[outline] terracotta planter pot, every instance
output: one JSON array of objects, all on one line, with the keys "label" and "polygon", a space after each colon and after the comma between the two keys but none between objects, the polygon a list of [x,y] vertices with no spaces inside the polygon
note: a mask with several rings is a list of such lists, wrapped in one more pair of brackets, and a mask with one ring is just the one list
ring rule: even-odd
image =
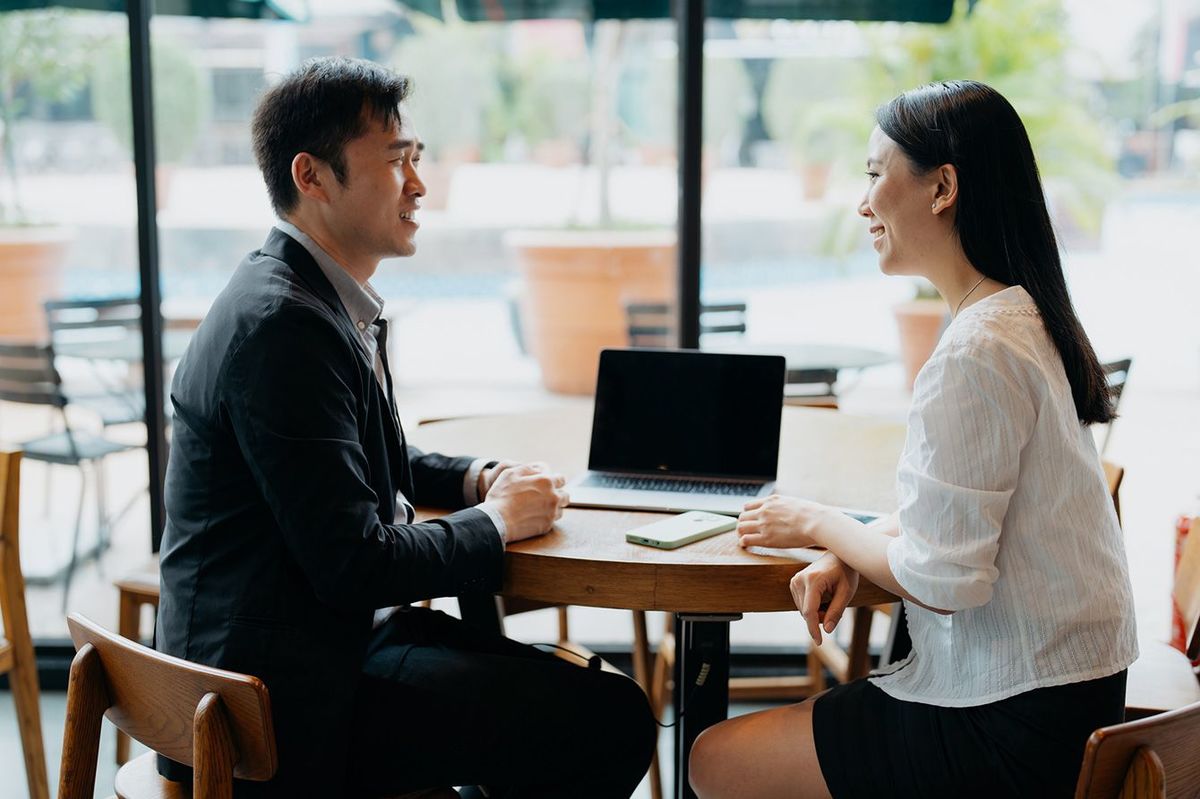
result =
[{"label": "terracotta planter pot", "polygon": [[800,169],[801,177],[802,196],[807,201],[816,201],[824,198],[828,191],[832,170],[832,163],[804,163]]},{"label": "terracotta planter pot", "polygon": [[55,227],[26,227],[22,228],[0,228],[0,338],[30,342],[42,342],[48,339],[43,302],[61,295],[62,266],[72,235],[67,229]]},{"label": "terracotta planter pot", "polygon": [[940,300],[914,300],[894,307],[893,311],[897,324],[900,340],[900,352],[905,371],[906,385],[911,390],[918,373],[935,349],[946,323],[948,315],[945,303]]},{"label": "terracotta planter pot", "polygon": [[599,353],[603,348],[627,346],[628,339],[624,305],[631,301],[674,301],[676,266],[676,240],[674,231],[533,231],[510,233],[504,241],[515,250],[523,282],[521,305],[523,334],[531,352],[540,364],[543,386],[552,391],[571,394],[594,394]]}]

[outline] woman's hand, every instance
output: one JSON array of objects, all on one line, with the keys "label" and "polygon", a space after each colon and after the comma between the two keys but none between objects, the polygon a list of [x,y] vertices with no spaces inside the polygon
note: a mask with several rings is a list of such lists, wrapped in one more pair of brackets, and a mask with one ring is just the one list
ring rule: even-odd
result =
[{"label": "woman's hand", "polygon": [[760,546],[772,548],[807,547],[816,545],[815,534],[818,526],[829,517],[831,509],[820,504],[796,498],[773,494],[767,497],[747,503],[739,517],[737,531],[741,547]]},{"label": "woman's hand", "polygon": [[[858,573],[846,565],[831,553],[827,553],[794,576],[789,585],[797,608],[805,620],[814,643],[819,646],[822,642],[822,627],[826,634],[832,633],[857,589],[859,578]],[[829,603],[823,612],[820,608],[823,602]]]}]

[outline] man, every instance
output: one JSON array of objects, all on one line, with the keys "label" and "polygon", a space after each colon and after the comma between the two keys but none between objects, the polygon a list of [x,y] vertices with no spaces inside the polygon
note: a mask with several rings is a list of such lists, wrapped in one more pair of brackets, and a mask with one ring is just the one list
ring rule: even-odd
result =
[{"label": "man", "polygon": [[[407,445],[394,408],[381,300],[368,282],[383,257],[412,255],[423,186],[416,171],[422,149],[403,106],[408,80],[367,61],[324,59],[309,62],[265,93],[252,121],[255,152],[280,223],[237,270],[198,330],[173,379],[174,439],[166,486],[168,521],[161,554],[162,592],[157,641],[167,654],[262,677],[270,691],[279,760],[277,778],[264,785],[238,783],[239,796],[381,796],[451,785],[479,785],[492,797],[626,797],[649,765],[655,735],[647,702],[635,682],[573,664],[426,609],[395,606],[424,598],[499,590],[504,544],[547,532],[566,504],[562,477],[534,466],[427,455]],[[430,522],[413,524],[413,504],[466,508]],[[165,776],[187,778],[179,764],[160,761]]]}]

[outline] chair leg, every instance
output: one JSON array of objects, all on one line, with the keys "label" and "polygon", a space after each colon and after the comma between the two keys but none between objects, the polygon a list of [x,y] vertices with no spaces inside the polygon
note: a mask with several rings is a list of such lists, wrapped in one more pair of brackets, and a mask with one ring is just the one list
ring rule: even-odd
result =
[{"label": "chair leg", "polygon": [[80,541],[87,481],[86,474],[81,465],[80,472],[81,486],[74,533],[70,557],[64,578],[62,605],[62,612],[66,614],[70,585],[77,562],[79,542]]},{"label": "chair leg", "polygon": [[847,681],[852,681],[866,676],[870,671],[870,656],[869,649],[870,633],[875,610],[870,606],[854,608],[853,626],[848,656]]},{"label": "chair leg", "polygon": [[98,574],[104,578],[103,555],[111,545],[111,539],[107,509],[103,461],[93,461],[92,466],[97,508],[97,525],[96,562]]},{"label": "chair leg", "polygon": [[52,465],[49,463],[44,463],[43,476],[44,481],[43,502],[43,518],[49,518],[51,511],[51,502],[52,474]]},{"label": "chair leg", "polygon": [[39,688],[34,653],[31,645],[26,641],[28,652],[17,651],[10,675],[10,683],[17,715],[30,799],[48,799],[49,792],[39,707]]},{"label": "chair leg", "polygon": [[[12,644],[12,665],[8,675],[17,717],[30,799],[49,799],[49,790],[39,705],[39,689],[36,659],[28,627],[28,619],[24,596],[24,587],[17,563],[3,568],[4,557],[0,556],[0,604],[6,633]],[[12,579],[6,580],[4,572]]]},{"label": "chair leg", "polygon": [[568,610],[566,606],[560,606],[556,608],[557,612],[559,645],[564,644],[570,640],[568,618]]}]

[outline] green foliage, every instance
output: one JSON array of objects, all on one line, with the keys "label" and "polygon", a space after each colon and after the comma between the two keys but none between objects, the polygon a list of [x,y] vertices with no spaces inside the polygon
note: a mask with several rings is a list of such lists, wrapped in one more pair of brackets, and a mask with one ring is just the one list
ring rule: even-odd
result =
[{"label": "green foliage", "polygon": [[436,160],[448,150],[479,147],[487,150],[488,141],[494,134],[494,117],[503,103],[498,77],[503,48],[502,31],[496,26],[455,24],[422,18],[413,18],[417,34],[401,39],[391,56],[390,63],[399,72],[412,78],[414,87],[410,102],[415,125],[429,153]]},{"label": "green foliage", "polygon": [[82,87],[86,72],[84,60],[85,47],[82,38],[71,25],[70,15],[62,11],[0,12],[0,147],[10,188],[10,204],[0,204],[0,224],[22,224],[28,221],[21,202],[17,158],[16,122],[27,110],[23,89],[35,98],[51,102],[62,102],[72,99]]},{"label": "green foliage", "polygon": [[873,125],[871,110],[874,106],[864,95],[866,65],[861,60],[845,58],[815,58],[811,59],[779,59],[774,62],[764,91],[763,112],[767,130],[772,138],[790,145],[799,164],[827,164],[861,159],[867,137]]},{"label": "green foliage", "polygon": [[489,158],[500,158],[507,138],[518,135],[528,147],[552,139],[582,140],[586,133],[589,115],[590,68],[585,58],[565,59],[544,50],[530,49],[514,57],[506,39],[510,32],[501,27],[424,19],[416,22],[417,34],[401,40],[391,57],[392,66],[415,80],[411,103],[415,124],[428,149],[435,158],[448,149],[477,148]]},{"label": "green foliage", "polygon": [[[207,77],[194,63],[188,51],[180,42],[155,41],[151,49],[153,68],[152,81],[156,139],[156,157],[162,163],[178,163],[185,159],[192,149],[211,108],[211,86]],[[96,118],[108,127],[126,150],[132,154],[133,147],[129,52],[127,39],[109,39],[96,50],[92,63],[92,109]]]},{"label": "green foliage", "polygon": [[1097,230],[1105,202],[1115,187],[1115,169],[1100,127],[1096,124],[1098,97],[1068,73],[1066,62],[1067,32],[1062,0],[1019,0],[979,3],[969,15],[965,0],[958,0],[952,20],[944,27],[873,25],[866,28],[870,55],[861,88],[864,105],[869,109],[905,90],[933,81],[969,78],[986,82],[1004,95],[1023,118],[1050,195],[1081,228]]},{"label": "green foliage", "polygon": [[529,146],[555,139],[582,140],[588,132],[590,108],[591,68],[585,59],[564,60],[544,51],[534,50],[525,53],[513,63],[514,87],[510,109],[510,130],[519,134]]},{"label": "green foliage", "polygon": [[[677,138],[677,64],[676,59],[635,52],[631,53],[623,69],[621,80],[620,114],[627,133],[635,142],[668,147],[675,146]],[[704,64],[703,141],[707,146],[716,147],[731,134],[740,131],[752,113],[750,80],[742,63],[739,59],[705,57]]]}]

